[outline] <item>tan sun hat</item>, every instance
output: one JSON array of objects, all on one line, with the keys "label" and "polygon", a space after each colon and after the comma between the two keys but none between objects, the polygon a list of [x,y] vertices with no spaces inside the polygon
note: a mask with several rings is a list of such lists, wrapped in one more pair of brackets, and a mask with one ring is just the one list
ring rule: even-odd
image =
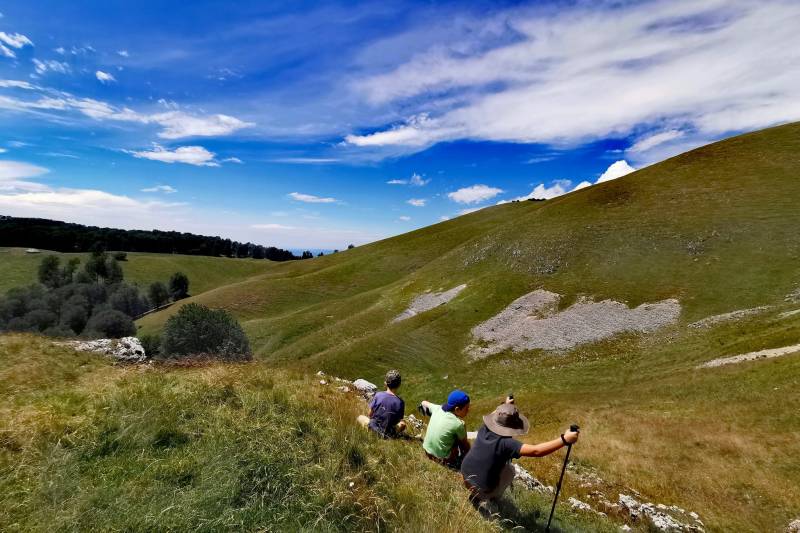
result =
[{"label": "tan sun hat", "polygon": [[496,408],[493,412],[483,417],[483,420],[488,429],[499,435],[509,437],[526,434],[529,430],[530,425],[528,419],[519,412],[515,405],[504,403]]}]

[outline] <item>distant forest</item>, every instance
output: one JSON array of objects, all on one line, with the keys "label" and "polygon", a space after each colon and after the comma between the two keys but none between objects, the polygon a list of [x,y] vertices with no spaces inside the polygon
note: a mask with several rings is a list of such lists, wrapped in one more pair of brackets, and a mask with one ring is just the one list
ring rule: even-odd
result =
[{"label": "distant forest", "polygon": [[89,226],[45,219],[0,216],[0,246],[34,248],[64,252],[80,252],[95,251],[100,247],[105,250],[160,253],[172,253],[192,255],[264,259],[275,261],[283,261],[300,259],[291,252],[271,246],[267,247],[248,242],[244,243],[218,237],[212,237],[173,231],[147,230],[127,230]]}]

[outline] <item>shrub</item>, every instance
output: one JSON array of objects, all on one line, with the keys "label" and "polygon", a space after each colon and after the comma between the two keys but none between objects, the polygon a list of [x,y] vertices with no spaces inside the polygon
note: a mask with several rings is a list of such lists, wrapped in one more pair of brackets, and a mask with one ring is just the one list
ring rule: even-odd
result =
[{"label": "shrub", "polygon": [[97,338],[101,337],[114,338],[119,338],[134,335],[136,331],[135,325],[131,318],[122,312],[105,307],[96,309],[86,325],[85,329],[88,336]]},{"label": "shrub", "polygon": [[61,275],[60,260],[58,256],[52,255],[47,255],[41,260],[38,270],[38,279],[41,284],[51,288],[57,288],[61,283],[62,278]]},{"label": "shrub", "polygon": [[147,303],[142,297],[137,287],[126,284],[121,284],[116,289],[109,299],[110,306],[114,309],[122,312],[131,317],[136,317],[147,311],[148,307]]},{"label": "shrub", "polygon": [[147,357],[152,358],[160,353],[161,337],[156,334],[146,334],[139,337],[141,343]]},{"label": "shrub", "polygon": [[[60,322],[62,326],[70,329],[75,334],[80,334],[86,326],[88,318],[87,308],[76,301],[82,297],[74,297],[62,307]],[[70,303],[74,298],[76,303]]]},{"label": "shrub", "polygon": [[149,285],[148,295],[152,308],[157,308],[162,306],[167,303],[168,303],[170,295],[167,287],[163,282],[157,281]]},{"label": "shrub", "polygon": [[240,325],[229,313],[223,310],[214,310],[192,303],[182,307],[178,313],[167,320],[163,333],[161,349],[162,354],[169,357],[189,355],[212,355],[227,360],[248,360],[252,357],[249,342]]},{"label": "shrub", "polygon": [[125,252],[116,252],[113,254],[113,258],[118,261],[127,261],[127,253]]},{"label": "shrub", "polygon": [[169,291],[172,298],[176,301],[188,297],[189,281],[187,276],[181,272],[176,272],[171,276],[169,283]]}]

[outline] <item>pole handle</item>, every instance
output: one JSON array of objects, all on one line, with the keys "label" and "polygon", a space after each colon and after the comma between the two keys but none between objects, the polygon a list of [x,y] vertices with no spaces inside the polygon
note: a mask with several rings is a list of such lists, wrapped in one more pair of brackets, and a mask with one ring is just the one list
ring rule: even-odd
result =
[{"label": "pole handle", "polygon": [[580,428],[578,424],[573,424],[571,425],[570,426],[570,431],[573,432],[579,432]]}]

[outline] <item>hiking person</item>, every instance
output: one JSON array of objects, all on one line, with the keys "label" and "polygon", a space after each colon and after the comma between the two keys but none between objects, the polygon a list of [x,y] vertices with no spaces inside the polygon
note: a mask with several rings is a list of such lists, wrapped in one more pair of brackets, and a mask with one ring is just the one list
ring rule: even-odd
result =
[{"label": "hiking person", "polygon": [[406,424],[404,420],[404,401],[395,393],[401,384],[401,374],[396,370],[391,370],[386,373],[385,379],[386,391],[376,393],[368,404],[370,409],[369,416],[359,415],[356,420],[362,427],[371,429],[384,438],[396,438],[406,430]]},{"label": "hiking person", "polygon": [[578,432],[567,431],[558,438],[537,444],[524,444],[512,437],[526,434],[529,429],[529,420],[518,411],[510,396],[506,402],[497,407],[493,412],[483,417],[484,421],[470,450],[462,462],[461,471],[465,484],[471,491],[475,502],[483,509],[489,509],[489,505],[500,497],[513,480],[514,470],[511,465],[511,459],[523,457],[540,457],[548,455],[565,446],[575,443],[579,436]]},{"label": "hiking person", "polygon": [[464,419],[468,414],[470,406],[469,396],[462,390],[454,390],[448,396],[446,403],[442,405],[434,404],[427,401],[422,401],[419,407],[419,411],[430,417],[423,444],[423,448],[428,458],[451,468],[458,469],[463,458],[470,449]]}]

